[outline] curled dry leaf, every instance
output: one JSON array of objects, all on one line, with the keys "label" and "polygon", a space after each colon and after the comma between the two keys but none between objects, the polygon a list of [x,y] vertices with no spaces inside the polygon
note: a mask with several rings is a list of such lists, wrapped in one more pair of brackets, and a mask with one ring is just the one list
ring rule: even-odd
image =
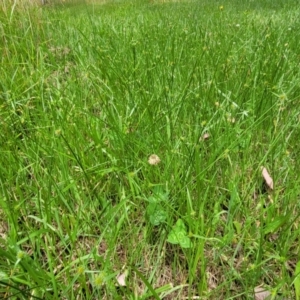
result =
[{"label": "curled dry leaf", "polygon": [[273,190],[273,180],[272,178],[265,167],[262,167],[262,175],[265,181],[265,182],[270,189]]},{"label": "curled dry leaf", "polygon": [[127,271],[122,272],[124,273],[119,274],[116,278],[117,282],[118,282],[119,286],[126,286],[126,284],[125,280],[127,275]]},{"label": "curled dry leaf", "polygon": [[267,290],[261,286],[258,286],[254,288],[255,300],[262,300],[269,299],[271,295],[271,293]]}]

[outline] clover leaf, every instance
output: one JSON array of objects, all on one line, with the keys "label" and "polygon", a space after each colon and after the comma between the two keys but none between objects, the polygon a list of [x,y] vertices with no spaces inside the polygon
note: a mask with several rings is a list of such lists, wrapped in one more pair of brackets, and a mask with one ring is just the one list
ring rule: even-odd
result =
[{"label": "clover leaf", "polygon": [[176,223],[173,227],[171,231],[168,235],[167,241],[170,243],[174,244],[178,244],[183,248],[190,248],[191,246],[191,241],[187,234],[187,231],[184,222],[180,219],[178,219]]},{"label": "clover leaf", "polygon": [[164,222],[167,218],[167,213],[159,203],[155,203],[155,202],[149,204],[146,209],[146,215],[150,222],[153,226],[157,226]]}]

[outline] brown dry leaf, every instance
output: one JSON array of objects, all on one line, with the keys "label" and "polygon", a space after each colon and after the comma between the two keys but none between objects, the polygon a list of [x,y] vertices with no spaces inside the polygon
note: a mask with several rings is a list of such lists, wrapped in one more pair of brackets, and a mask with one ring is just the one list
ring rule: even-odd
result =
[{"label": "brown dry leaf", "polygon": [[262,175],[265,181],[265,182],[270,189],[273,190],[273,180],[272,178],[265,167],[262,167]]},{"label": "brown dry leaf", "polygon": [[217,279],[211,272],[207,272],[207,278],[209,291],[216,289],[217,287],[218,280]]},{"label": "brown dry leaf", "polygon": [[257,200],[258,199],[258,195],[257,191],[254,191],[252,196],[253,200]]},{"label": "brown dry leaf", "polygon": [[264,300],[268,298],[269,299],[271,295],[271,293],[267,290],[261,286],[258,286],[254,288],[255,300]]}]

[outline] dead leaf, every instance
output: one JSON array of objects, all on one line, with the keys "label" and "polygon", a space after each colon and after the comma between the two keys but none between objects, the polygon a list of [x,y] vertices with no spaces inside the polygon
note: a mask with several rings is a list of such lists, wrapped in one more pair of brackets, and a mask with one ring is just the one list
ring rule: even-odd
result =
[{"label": "dead leaf", "polygon": [[257,191],[254,191],[252,196],[253,200],[257,200],[258,199],[258,195]]},{"label": "dead leaf", "polygon": [[119,285],[120,286],[124,286],[122,287],[126,286],[126,284],[125,280],[128,272],[125,270],[125,271],[117,276],[116,279]]},{"label": "dead leaf", "polygon": [[217,279],[212,273],[208,271],[207,274],[207,278],[209,291],[216,289],[217,287],[218,280]]},{"label": "dead leaf", "polygon": [[267,290],[261,286],[258,286],[254,288],[255,300],[264,300],[271,296],[271,293]]},{"label": "dead leaf", "polygon": [[265,167],[262,167],[262,175],[265,181],[265,182],[270,189],[273,190],[273,180],[272,178]]}]

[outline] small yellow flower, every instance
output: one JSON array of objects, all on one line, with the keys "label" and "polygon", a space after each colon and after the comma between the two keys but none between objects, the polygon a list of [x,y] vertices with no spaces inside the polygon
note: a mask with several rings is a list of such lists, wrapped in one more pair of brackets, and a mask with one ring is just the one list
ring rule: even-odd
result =
[{"label": "small yellow flower", "polygon": [[61,129],[57,129],[56,131],[55,129],[55,135],[58,136],[61,134]]},{"label": "small yellow flower", "polygon": [[83,266],[79,266],[76,271],[78,275],[82,275],[84,272],[85,271]]},{"label": "small yellow flower", "polygon": [[223,10],[224,8],[224,6],[222,4],[219,8],[219,10]]},{"label": "small yellow flower", "polygon": [[287,100],[287,95],[285,94],[281,94],[280,96],[279,94],[279,98],[282,102],[283,101]]},{"label": "small yellow flower", "polygon": [[25,252],[24,252],[20,250],[21,251],[18,251],[17,255],[17,259],[20,260],[22,260],[25,256]]},{"label": "small yellow flower", "polygon": [[103,272],[101,272],[97,275],[94,278],[94,286],[99,288],[104,284],[106,275],[105,272],[101,271]]},{"label": "small yellow flower", "polygon": [[155,154],[152,154],[148,159],[148,163],[151,165],[156,165],[160,163],[161,161],[159,157]]},{"label": "small yellow flower", "polygon": [[129,171],[128,176],[132,178],[133,177],[135,177],[136,173],[137,172],[130,172]]}]

